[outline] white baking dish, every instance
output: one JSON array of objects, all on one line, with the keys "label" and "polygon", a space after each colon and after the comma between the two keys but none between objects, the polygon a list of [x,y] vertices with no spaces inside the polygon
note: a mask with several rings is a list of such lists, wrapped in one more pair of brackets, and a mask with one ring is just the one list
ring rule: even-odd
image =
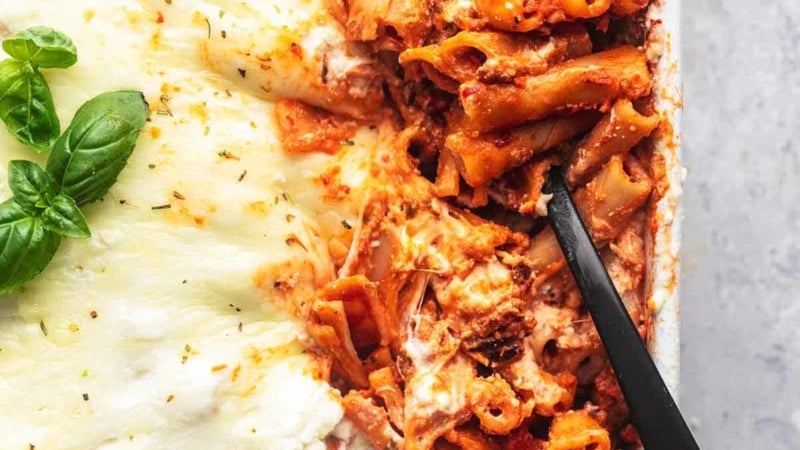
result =
[{"label": "white baking dish", "polygon": [[680,0],[657,0],[650,10],[648,16],[651,28],[650,51],[662,53],[657,67],[655,91],[658,111],[670,126],[665,127],[656,143],[656,151],[663,156],[666,167],[666,181],[668,185],[664,194],[654,205],[654,225],[648,248],[651,253],[647,284],[648,305],[653,313],[653,326],[649,344],[652,355],[666,383],[677,400],[680,368],[679,301],[678,287],[681,209],[679,203],[684,175],[680,154],[680,129],[682,94],[679,65],[680,53]]}]

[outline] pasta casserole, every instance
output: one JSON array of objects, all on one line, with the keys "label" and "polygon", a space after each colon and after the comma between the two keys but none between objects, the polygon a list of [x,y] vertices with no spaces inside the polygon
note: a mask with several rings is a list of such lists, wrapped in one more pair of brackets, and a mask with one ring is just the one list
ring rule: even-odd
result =
[{"label": "pasta casserole", "polygon": [[661,53],[655,0],[0,0],[0,247],[0,404],[15,406],[0,418],[0,449],[86,449],[455,450],[601,450],[637,448],[641,445],[602,345],[548,223],[544,180],[551,167],[562,168],[578,207],[642,339],[650,339],[653,303],[647,289],[658,219],[656,205],[669,189],[664,158],[657,147],[671,136],[670,121],[654,95],[654,69]]},{"label": "pasta casserole", "polygon": [[[653,55],[647,55],[646,0],[467,1],[463,0],[331,0],[326,6],[342,25],[349,45],[374,60],[360,75],[362,88],[379,85],[384,98],[380,109],[362,103],[356,111],[341,111],[318,102],[315,107],[295,100],[281,100],[275,110],[284,148],[291,152],[330,151],[332,143],[347,139],[359,121],[378,128],[379,143],[367,157],[343,150],[337,157],[369,160],[369,174],[357,221],[332,239],[330,247],[337,274],[304,310],[309,332],[330,364],[330,381],[342,392],[345,415],[363,431],[375,448],[430,449],[605,449],[639,446],[637,434],[599,339],[546,219],[545,175],[552,166],[563,166],[578,207],[643,339],[647,337],[649,315],[643,298],[650,199],[658,194],[661,167],[648,138],[661,123],[651,98]],[[333,204],[351,193],[336,179],[342,170],[335,165],[322,181]]]}]

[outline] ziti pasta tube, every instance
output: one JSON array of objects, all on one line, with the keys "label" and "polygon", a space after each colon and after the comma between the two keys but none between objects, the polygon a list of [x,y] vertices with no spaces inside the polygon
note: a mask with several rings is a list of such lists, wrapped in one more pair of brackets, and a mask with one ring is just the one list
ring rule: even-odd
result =
[{"label": "ziti pasta tube", "polygon": [[634,47],[626,46],[578,58],[558,65],[541,75],[520,78],[509,84],[490,84],[474,81],[463,84],[459,93],[466,116],[466,128],[482,132],[505,128],[527,121],[538,120],[559,112],[608,107],[619,97],[636,98],[646,95],[650,91],[651,77],[644,52]]}]

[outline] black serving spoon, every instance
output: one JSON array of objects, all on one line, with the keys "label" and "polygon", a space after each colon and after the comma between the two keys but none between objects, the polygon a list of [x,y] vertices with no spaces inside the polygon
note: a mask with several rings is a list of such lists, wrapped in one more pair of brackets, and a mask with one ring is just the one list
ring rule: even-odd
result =
[{"label": "black serving spoon", "polygon": [[637,330],[620,298],[582,221],[571,198],[560,168],[553,168],[544,191],[553,195],[547,207],[549,217],[555,234],[605,347],[620,386],[631,412],[632,419],[638,430],[646,450],[698,450],[700,449],[644,345]]}]

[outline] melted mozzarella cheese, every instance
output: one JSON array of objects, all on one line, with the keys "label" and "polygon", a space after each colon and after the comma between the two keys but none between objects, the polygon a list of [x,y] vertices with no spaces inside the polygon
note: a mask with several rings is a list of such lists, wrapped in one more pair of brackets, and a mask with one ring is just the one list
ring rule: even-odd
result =
[{"label": "melted mozzarella cheese", "polygon": [[[359,46],[347,43],[341,27],[325,10],[321,2],[312,0],[301,10],[295,7],[274,5],[272,13],[275,17],[268,22],[253,20],[259,15],[249,8],[236,8],[235,12],[213,17],[208,23],[209,36],[204,46],[204,56],[209,66],[228,78],[237,79],[255,95],[271,100],[282,98],[294,98],[334,111],[356,116],[369,117],[367,111],[376,108],[382,100],[380,87],[375,84],[375,70],[371,59],[359,53]],[[285,26],[287,22],[294,23],[291,27]],[[271,9],[262,4],[260,8]]]},{"label": "melted mozzarella cheese", "polygon": [[[203,47],[214,25],[228,14],[284,28],[317,14],[318,2],[273,0],[255,2],[180,0],[0,0],[0,27],[14,32],[33,25],[51,26],[74,38],[80,61],[70,69],[45,71],[64,128],[78,106],[96,94],[118,88],[143,90],[153,112],[127,168],[103,201],[84,208],[94,236],[87,240],[67,239],[45,272],[19,292],[0,299],[0,449],[29,449],[325,449],[324,438],[339,424],[343,413],[330,387],[313,376],[318,367],[304,351],[304,327],[281,308],[301,299],[333,274],[324,239],[326,227],[354,217],[357,207],[338,213],[323,203],[313,176],[326,165],[328,156],[313,155],[297,161],[281,152],[271,117],[271,105],[241,90],[235,79],[224,79],[206,66]],[[9,159],[45,160],[1,130],[0,135],[0,180],[4,180]],[[11,195],[3,182],[0,199]],[[356,142],[375,138],[362,132]]]}]

